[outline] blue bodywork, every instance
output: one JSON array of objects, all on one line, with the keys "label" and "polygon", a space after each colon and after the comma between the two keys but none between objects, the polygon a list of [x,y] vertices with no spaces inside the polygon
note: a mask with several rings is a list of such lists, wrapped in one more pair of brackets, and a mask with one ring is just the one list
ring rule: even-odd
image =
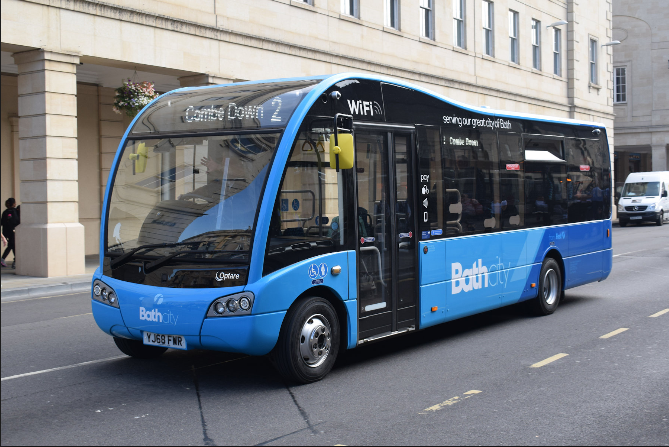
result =
[{"label": "blue bodywork", "polygon": [[[124,282],[105,276],[99,268],[92,278],[102,280],[117,292],[120,309],[92,300],[92,308],[95,321],[103,331],[113,336],[141,340],[143,331],[185,336],[188,347],[261,355],[268,354],[275,345],[286,313],[299,296],[306,295],[315,287],[328,289],[329,295],[340,299],[346,312],[346,322],[340,320],[342,331],[346,332],[349,350],[358,344],[358,316],[355,251],[331,253],[292,265],[263,277],[262,273],[271,213],[293,142],[301,123],[315,101],[332,85],[349,78],[377,80],[411,88],[467,110],[492,116],[568,123],[593,127],[590,123],[500,112],[464,105],[414,85],[387,78],[362,74],[340,74],[327,77],[299,78],[322,80],[306,96],[294,112],[285,130],[269,174],[258,217],[246,286],[223,289],[194,289],[162,288]],[[420,242],[419,260],[420,282],[420,328],[536,297],[537,290],[530,285],[537,282],[543,258],[551,253],[564,264],[564,289],[607,278],[612,266],[611,240],[606,231],[611,229],[611,220],[583,223]],[[251,316],[206,318],[207,309],[215,299],[242,291],[250,291],[256,296]],[[103,210],[107,210],[114,176],[129,133],[137,120],[158,98],[148,105],[132,122],[120,143],[105,191]],[[310,265],[325,263],[329,268],[339,266],[343,269],[337,277],[328,273],[316,287],[309,273]],[[103,213],[101,221],[100,263],[103,263],[107,214]],[[140,308],[161,313],[158,321],[140,320]],[[192,89],[186,87],[166,94]]]}]

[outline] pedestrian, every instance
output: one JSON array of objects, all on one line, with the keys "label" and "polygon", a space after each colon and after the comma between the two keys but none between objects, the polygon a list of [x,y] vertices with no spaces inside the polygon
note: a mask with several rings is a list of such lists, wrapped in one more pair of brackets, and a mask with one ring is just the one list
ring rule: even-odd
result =
[{"label": "pedestrian", "polygon": [[15,268],[16,261],[15,238],[15,229],[20,223],[19,213],[16,207],[16,202],[14,198],[10,198],[6,200],[5,205],[7,209],[2,213],[1,222],[2,230],[1,232],[3,237],[6,241],[7,246],[2,256],[1,263],[2,267],[7,267],[5,260],[11,251],[12,253],[13,251],[14,257],[12,268]]}]

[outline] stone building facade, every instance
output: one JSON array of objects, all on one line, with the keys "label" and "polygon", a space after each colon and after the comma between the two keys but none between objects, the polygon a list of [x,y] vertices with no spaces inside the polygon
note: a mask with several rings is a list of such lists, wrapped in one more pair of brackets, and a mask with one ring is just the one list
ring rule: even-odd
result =
[{"label": "stone building facade", "polygon": [[650,0],[613,0],[613,38],[622,43],[614,47],[613,55],[614,77],[614,104],[616,141],[615,162],[615,174],[618,187],[622,186],[629,172],[661,171],[668,170],[669,150],[669,2]]},{"label": "stone building facade", "polygon": [[347,72],[370,72],[400,78],[469,104],[535,114],[604,122],[613,148],[612,50],[604,44],[612,40],[612,0],[201,0],[148,0],[140,3],[127,0],[2,0],[1,44],[2,56],[2,172],[1,197],[15,196],[22,205],[22,223],[17,230],[18,273],[41,276],[82,274],[85,254],[98,253],[101,200],[113,157],[129,119],[112,111],[113,91],[125,78],[153,81],[160,92],[184,86]]}]

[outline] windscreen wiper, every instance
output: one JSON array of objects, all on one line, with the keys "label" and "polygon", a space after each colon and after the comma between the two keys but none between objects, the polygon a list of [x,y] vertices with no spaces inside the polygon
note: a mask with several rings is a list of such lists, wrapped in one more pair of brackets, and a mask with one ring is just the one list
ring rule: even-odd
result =
[{"label": "windscreen wiper", "polygon": [[[186,251],[182,251],[170,254],[157,259],[149,263],[144,266],[144,273],[149,273],[153,271],[171,260],[179,256],[186,254],[202,254],[225,253],[235,253],[244,254],[248,255],[248,250],[190,250]],[[224,262],[230,260],[219,260]],[[233,262],[241,262],[236,260]]]},{"label": "windscreen wiper", "polygon": [[111,269],[115,269],[126,263],[130,261],[133,256],[138,252],[142,250],[149,250],[157,248],[162,248],[177,247],[175,246],[194,244],[194,242],[184,242],[180,243],[174,243],[152,244],[148,244],[139,246],[124,254],[112,260],[110,264]]}]

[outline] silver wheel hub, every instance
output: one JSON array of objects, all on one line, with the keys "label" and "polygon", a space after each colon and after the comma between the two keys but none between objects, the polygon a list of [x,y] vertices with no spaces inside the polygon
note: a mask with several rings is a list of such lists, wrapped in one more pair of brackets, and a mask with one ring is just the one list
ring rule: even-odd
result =
[{"label": "silver wheel hub", "polygon": [[547,305],[553,305],[556,301],[558,297],[558,277],[556,272],[552,268],[545,273],[543,280],[543,297]]},{"label": "silver wheel hub", "polygon": [[314,315],[307,319],[302,328],[300,336],[300,351],[301,357],[307,366],[315,368],[324,363],[330,352],[331,348],[331,330],[330,325],[326,318],[321,315]]}]

